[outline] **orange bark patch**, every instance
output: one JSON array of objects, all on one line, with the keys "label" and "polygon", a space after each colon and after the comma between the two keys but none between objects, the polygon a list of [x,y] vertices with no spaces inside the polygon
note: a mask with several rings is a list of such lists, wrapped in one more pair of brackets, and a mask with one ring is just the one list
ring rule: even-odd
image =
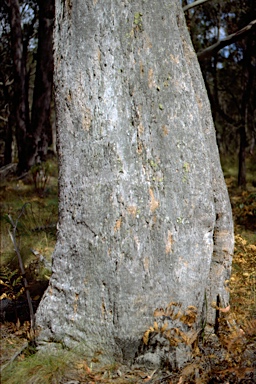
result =
[{"label": "orange bark patch", "polygon": [[201,110],[203,106],[201,98],[197,95],[196,94],[196,99],[199,109]]},{"label": "orange bark patch", "polygon": [[120,230],[121,225],[122,221],[121,217],[120,219],[117,220],[114,227],[114,232],[118,232],[116,231]]},{"label": "orange bark patch", "polygon": [[152,43],[148,35],[145,34],[145,38],[144,42],[145,48],[150,49],[152,48]]},{"label": "orange bark patch", "polygon": [[143,146],[141,142],[138,142],[137,149],[137,153],[140,154],[143,152]]},{"label": "orange bark patch", "polygon": [[75,294],[75,297],[73,307],[74,313],[71,319],[73,321],[75,320],[75,316],[74,316],[77,312],[78,305],[77,303],[79,296],[79,294]]},{"label": "orange bark patch", "polygon": [[139,137],[143,134],[144,130],[143,123],[142,125],[141,121],[138,127],[138,131]]},{"label": "orange bark patch", "polygon": [[149,192],[151,199],[150,204],[150,208],[151,212],[154,212],[159,206],[159,201],[158,201],[155,199],[153,190],[150,187]]},{"label": "orange bark patch", "polygon": [[171,61],[175,63],[176,64],[180,63],[179,62],[179,57],[172,55],[171,53],[170,56]]},{"label": "orange bark patch", "polygon": [[162,128],[163,133],[165,136],[169,134],[168,127],[167,129],[166,125],[163,125]]},{"label": "orange bark patch", "polygon": [[67,101],[70,102],[71,102],[72,98],[72,94],[70,89],[67,95]]},{"label": "orange bark patch", "polygon": [[127,209],[128,213],[134,217],[136,216],[137,208],[136,206],[128,206]]},{"label": "orange bark patch", "polygon": [[168,231],[168,233],[166,245],[166,254],[168,254],[172,252],[172,245],[174,241],[173,242],[173,237],[170,231]]},{"label": "orange bark patch", "polygon": [[143,261],[144,268],[146,272],[149,272],[149,258],[147,257],[145,257]]},{"label": "orange bark patch", "polygon": [[148,84],[149,88],[152,88],[154,84],[153,73],[153,69],[150,69],[148,72]]}]

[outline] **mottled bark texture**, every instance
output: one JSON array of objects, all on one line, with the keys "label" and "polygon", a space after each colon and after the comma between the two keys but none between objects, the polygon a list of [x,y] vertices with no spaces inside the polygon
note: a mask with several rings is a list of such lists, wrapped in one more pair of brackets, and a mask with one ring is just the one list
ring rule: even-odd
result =
[{"label": "mottled bark texture", "polygon": [[[190,346],[183,343],[149,350],[144,346],[137,352],[144,332],[153,324],[153,313],[159,307],[168,312],[168,327],[176,327],[189,332],[190,327],[214,329],[217,311],[210,304],[218,299],[223,307],[228,304],[229,296],[224,283],[229,278],[233,246],[233,228],[230,204],[221,169],[210,108],[200,70],[185,24],[179,0],[160,1],[78,0],[72,2],[58,0],[55,39],[55,77],[60,168],[60,211],[58,237],[53,259],[53,274],[37,313],[37,325],[42,328],[38,340],[40,348],[59,343],[69,346],[79,345],[91,356],[98,350],[110,358],[132,360],[137,353],[137,362],[160,365],[164,362],[180,366],[189,358]],[[185,311],[189,305],[191,318],[187,322],[176,310]],[[195,324],[191,325],[194,311],[198,313]]]}]

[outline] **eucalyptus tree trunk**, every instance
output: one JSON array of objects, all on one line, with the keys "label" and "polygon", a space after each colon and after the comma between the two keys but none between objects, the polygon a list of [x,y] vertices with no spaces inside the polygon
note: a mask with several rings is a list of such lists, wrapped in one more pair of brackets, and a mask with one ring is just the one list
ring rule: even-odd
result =
[{"label": "eucalyptus tree trunk", "polygon": [[[189,38],[179,0],[159,1],[75,0],[71,2],[58,0],[56,7],[55,53],[55,79],[60,170],[59,183],[59,215],[58,238],[53,258],[53,272],[50,283],[37,311],[37,325],[42,329],[38,339],[39,347],[43,348],[52,345],[81,346],[90,357],[99,352],[110,358],[131,361],[137,356],[136,362],[162,365],[164,361],[181,366],[189,359],[191,344],[182,340],[175,346],[171,339],[173,328],[192,334],[201,330],[214,330],[216,319],[216,307],[210,305],[214,301],[223,306],[228,306],[229,296],[224,283],[229,278],[233,247],[233,228],[230,204],[221,169],[210,108],[198,63]],[[169,343],[167,354],[161,353],[161,345],[155,352],[148,339],[158,332],[156,323],[168,319],[169,334],[161,332]]]}]

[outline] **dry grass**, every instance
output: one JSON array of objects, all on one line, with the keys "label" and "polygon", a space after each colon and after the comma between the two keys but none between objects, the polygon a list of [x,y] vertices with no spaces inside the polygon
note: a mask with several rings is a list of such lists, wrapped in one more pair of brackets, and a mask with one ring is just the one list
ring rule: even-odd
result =
[{"label": "dry grass", "polygon": [[38,258],[31,250],[38,252],[44,256],[46,260],[50,263],[52,254],[56,240],[56,225],[58,217],[57,176],[57,166],[56,161],[51,160],[47,168],[48,177],[43,189],[39,189],[35,184],[31,173],[21,180],[13,178],[0,184],[0,227],[1,231],[0,244],[1,261],[0,270],[0,297],[7,297],[11,299],[17,299],[21,292],[22,281],[19,278],[19,265],[12,241],[10,236],[11,220],[17,225],[16,239],[23,261],[27,275],[30,279],[29,284],[39,283],[49,277],[49,273],[40,264]]}]

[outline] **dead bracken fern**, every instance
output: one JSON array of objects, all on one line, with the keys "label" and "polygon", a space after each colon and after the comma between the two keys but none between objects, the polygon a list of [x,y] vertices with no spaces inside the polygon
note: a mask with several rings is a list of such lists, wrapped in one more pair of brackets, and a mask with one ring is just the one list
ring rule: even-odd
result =
[{"label": "dead bracken fern", "polygon": [[254,320],[248,320],[243,328],[243,330],[247,338],[251,341],[256,341],[256,319],[252,319]]},{"label": "dead bracken fern", "polygon": [[[234,357],[236,355],[239,360],[242,358],[242,354],[248,347],[250,345],[256,341],[256,319],[251,320],[247,320],[242,327],[238,326],[234,321],[231,326],[229,319],[225,319],[228,325],[228,329],[223,326],[222,331],[220,335],[220,339],[223,344],[226,348],[229,354],[230,354]],[[221,321],[223,322],[223,318]]]},{"label": "dead bracken fern", "polygon": [[167,347],[163,339],[167,340],[170,347],[169,353],[178,346],[182,344],[187,347],[190,347],[191,359],[189,363],[176,373],[169,366],[167,361],[166,370],[173,372],[166,379],[162,379],[161,383],[205,384],[210,382],[215,383],[232,383],[237,384],[246,380],[246,383],[255,383],[255,378],[256,366],[255,361],[256,349],[255,345],[256,339],[256,319],[246,320],[240,325],[235,315],[231,310],[231,306],[223,308],[215,303],[215,307],[219,312],[219,316],[218,320],[219,324],[217,334],[213,333],[205,337],[201,337],[201,329],[196,330],[197,318],[197,307],[191,306],[183,310],[179,303],[172,302],[165,308],[157,308],[154,312],[154,321],[152,326],[147,329],[143,336],[144,351],[154,351],[155,345]]},{"label": "dead bracken fern", "polygon": [[256,245],[252,244],[248,244],[247,240],[240,235],[235,235],[235,251],[233,259],[232,272],[232,276],[231,276],[228,289],[230,290],[231,298],[230,300],[233,310],[236,314],[237,319],[240,324],[243,324],[245,320],[255,318],[256,314]]},{"label": "dead bracken fern", "polygon": [[[148,328],[145,332],[143,336],[143,341],[146,346],[149,341],[150,335],[153,333],[161,333],[169,342],[171,346],[176,346],[180,343],[184,343],[187,345],[192,345],[197,338],[200,331],[195,330],[192,328],[196,321],[197,315],[197,309],[193,306],[189,306],[185,311],[181,309],[181,304],[174,302],[170,302],[165,309],[161,308],[157,308],[154,312],[154,316],[155,320],[152,326]],[[182,331],[178,326],[174,326],[170,327],[168,320],[172,320],[174,322],[179,322],[189,327],[189,331]],[[161,320],[158,323],[157,319]]]}]

